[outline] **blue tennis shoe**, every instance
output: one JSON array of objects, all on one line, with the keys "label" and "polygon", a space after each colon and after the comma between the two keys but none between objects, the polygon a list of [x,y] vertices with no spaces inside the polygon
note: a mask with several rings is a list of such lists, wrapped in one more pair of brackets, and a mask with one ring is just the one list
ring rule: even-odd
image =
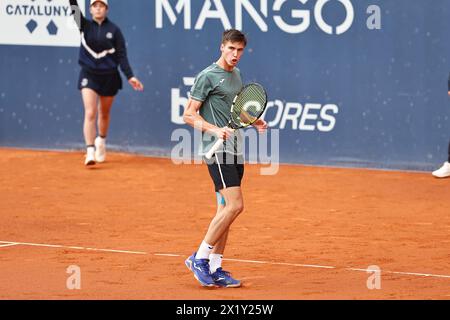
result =
[{"label": "blue tennis shoe", "polygon": [[195,259],[196,252],[192,254],[192,255],[185,260],[185,264],[189,270],[190,270],[194,273],[194,277],[199,281],[202,286],[211,287],[217,286],[210,273],[209,259]]},{"label": "blue tennis shoe", "polygon": [[211,274],[212,278],[217,286],[224,287],[232,288],[235,287],[240,287],[241,285],[241,281],[236,279],[232,278],[230,272],[226,271],[221,268],[218,268],[215,272]]}]

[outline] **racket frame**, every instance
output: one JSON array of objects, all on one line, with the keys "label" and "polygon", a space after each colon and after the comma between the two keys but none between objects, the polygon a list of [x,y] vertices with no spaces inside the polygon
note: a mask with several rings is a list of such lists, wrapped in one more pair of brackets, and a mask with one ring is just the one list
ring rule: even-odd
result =
[{"label": "racket frame", "polygon": [[[267,106],[268,99],[267,97],[267,93],[263,86],[258,83],[254,82],[253,83],[249,83],[243,87],[239,93],[234,97],[230,110],[230,118],[228,122],[227,127],[234,131],[240,129],[245,128],[255,123],[264,113]],[[252,85],[257,85],[262,88],[265,95],[265,103],[259,115],[250,123],[246,125],[239,125],[237,127],[232,118],[231,114],[233,113],[236,102],[239,96],[247,87]],[[209,160],[216,152],[224,142],[224,139],[218,137],[218,139],[208,152],[205,154],[205,158]]]}]

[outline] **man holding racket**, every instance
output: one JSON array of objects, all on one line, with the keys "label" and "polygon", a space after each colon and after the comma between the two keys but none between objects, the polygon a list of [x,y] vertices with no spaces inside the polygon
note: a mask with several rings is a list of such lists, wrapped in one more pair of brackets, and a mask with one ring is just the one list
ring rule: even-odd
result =
[{"label": "man holding racket", "polygon": [[[222,269],[222,261],[230,227],[233,222],[243,210],[243,198],[241,190],[241,182],[244,171],[244,161],[240,144],[242,140],[240,133],[227,127],[230,116],[230,108],[234,99],[243,87],[240,70],[236,67],[241,58],[247,43],[245,35],[237,30],[233,29],[223,32],[221,47],[221,55],[218,61],[214,63],[199,73],[191,90],[191,95],[186,107],[183,118],[186,123],[202,131],[201,155],[206,155],[219,138],[225,141],[221,148],[215,152],[211,160],[207,162],[210,175],[214,183],[217,196],[217,211],[198,250],[185,261],[186,266],[194,273],[194,277],[204,286],[239,287],[241,282],[233,278],[230,273]],[[260,132],[264,132],[267,128],[267,123],[260,119],[252,124]]]}]

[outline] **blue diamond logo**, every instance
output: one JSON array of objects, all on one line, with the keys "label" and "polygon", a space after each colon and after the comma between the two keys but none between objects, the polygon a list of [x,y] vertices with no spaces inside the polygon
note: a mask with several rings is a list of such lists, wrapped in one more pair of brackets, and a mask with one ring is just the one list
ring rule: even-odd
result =
[{"label": "blue diamond logo", "polygon": [[48,33],[51,35],[56,35],[58,31],[58,27],[56,25],[53,21],[52,19],[49,24],[47,26]]},{"label": "blue diamond logo", "polygon": [[34,33],[33,32],[36,28],[38,24],[37,23],[35,20],[31,19],[26,25],[26,26],[30,33]]}]

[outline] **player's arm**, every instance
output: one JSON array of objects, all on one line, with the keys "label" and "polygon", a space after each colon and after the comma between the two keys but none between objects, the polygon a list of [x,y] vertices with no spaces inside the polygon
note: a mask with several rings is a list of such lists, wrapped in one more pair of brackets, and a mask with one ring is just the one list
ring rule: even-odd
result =
[{"label": "player's arm", "polygon": [[71,7],[72,13],[74,17],[76,23],[80,31],[83,31],[86,23],[86,20],[78,5],[77,0],[69,0],[70,5]]},{"label": "player's arm", "polygon": [[233,131],[227,127],[223,128],[220,128],[206,121],[198,112],[202,106],[203,102],[190,98],[187,103],[186,107],[183,114],[183,119],[185,123],[191,126],[204,132],[206,131],[211,133],[215,135],[219,138],[221,138],[225,140],[229,138],[233,133]]},{"label": "player's arm", "polygon": [[127,52],[125,39],[120,29],[117,29],[114,39],[115,39],[115,44],[116,52],[118,59],[120,67],[122,71],[126,77],[129,83],[133,88],[134,90],[139,91],[143,91],[144,87],[142,83],[134,75],[127,56]]}]

